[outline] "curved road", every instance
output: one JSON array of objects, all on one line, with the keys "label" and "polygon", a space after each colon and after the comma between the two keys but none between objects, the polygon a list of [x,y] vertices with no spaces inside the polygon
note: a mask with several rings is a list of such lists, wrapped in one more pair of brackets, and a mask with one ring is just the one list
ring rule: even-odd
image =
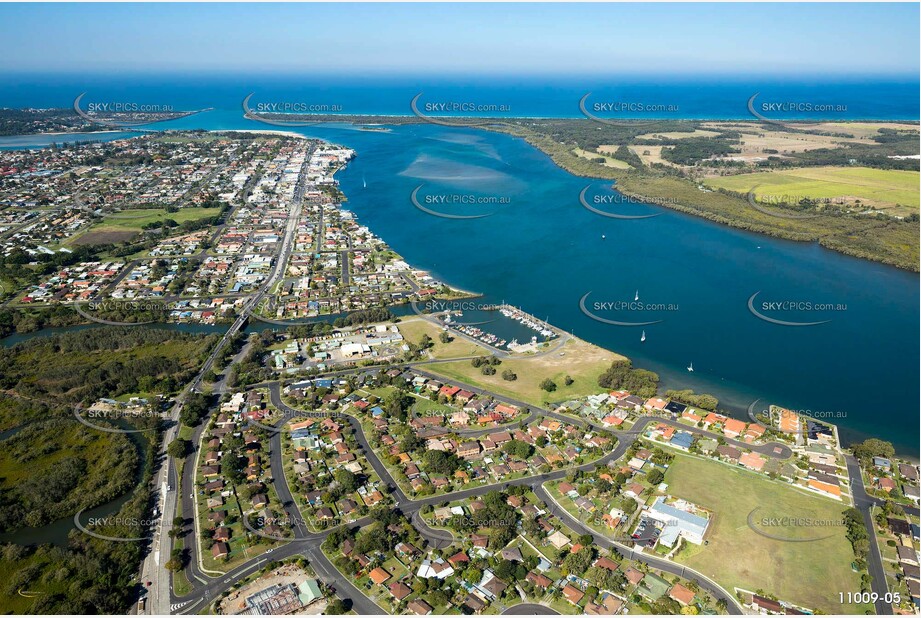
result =
[{"label": "curved road", "polygon": [[725,601],[728,613],[741,616],[744,612],[736,597],[705,576],[682,565],[641,552],[637,552],[632,548],[620,543],[613,541],[585,526],[557,504],[542,486],[533,488],[535,495],[547,504],[549,511],[565,522],[572,529],[582,534],[588,534],[592,536],[595,545],[615,551],[625,558],[642,561],[662,571],[674,574],[687,579],[696,580],[702,589],[706,589],[714,598]]},{"label": "curved road", "polygon": [[522,603],[513,606],[505,610],[501,615],[559,615],[559,612],[548,606],[540,604],[530,603]]}]

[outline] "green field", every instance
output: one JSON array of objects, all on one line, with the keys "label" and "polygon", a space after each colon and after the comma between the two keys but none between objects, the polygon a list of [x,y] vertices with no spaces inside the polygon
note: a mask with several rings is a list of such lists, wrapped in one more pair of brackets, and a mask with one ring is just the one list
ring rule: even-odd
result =
[{"label": "green field", "polygon": [[845,198],[850,204],[859,199],[863,204],[900,215],[906,215],[919,210],[919,173],[914,171],[873,169],[864,167],[817,167],[795,169],[782,172],[764,172],[712,178],[705,180],[709,186],[745,193],[756,187],[755,194],[759,200],[774,204],[778,201],[798,201],[805,197],[820,199]]},{"label": "green field", "polygon": [[431,357],[439,359],[483,355],[489,354],[488,349],[453,334],[452,340],[447,343],[443,343],[438,339],[443,330],[426,319],[420,317],[416,318],[408,318],[397,325],[406,342],[418,344],[425,333],[432,339],[433,344],[429,351]]},{"label": "green field", "polygon": [[[624,357],[571,337],[558,351],[535,357],[506,358],[497,366],[495,375],[483,375],[481,369],[473,367],[469,361],[433,364],[427,367],[428,371],[461,381],[515,399],[540,406],[546,401],[558,402],[602,392],[597,382],[598,378],[613,362]],[[549,393],[541,389],[539,385],[546,377],[557,384],[557,390]],[[502,378],[502,372],[510,368],[517,376],[516,381],[507,381]],[[567,387],[563,381],[568,374],[574,382]]]},{"label": "green field", "polygon": [[220,208],[184,207],[175,212],[169,212],[165,209],[145,209],[129,210],[111,214],[89,228],[67,240],[66,245],[95,244],[127,240],[144,229],[146,225],[171,220],[179,224],[217,216],[220,212]]},{"label": "green field", "polygon": [[764,537],[748,526],[749,514],[757,508],[756,523],[763,518],[792,517],[831,522],[839,520],[847,505],[832,500],[806,494],[757,474],[716,462],[678,454],[665,476],[669,493],[695,503],[711,511],[711,522],[707,534],[708,545],[686,544],[675,559],[714,579],[728,590],[738,587],[754,591],[761,589],[790,602],[836,614],[864,613],[866,606],[839,604],[839,592],[860,591],[860,576],[850,568],[854,556],[842,526],[815,527],[779,525],[764,529],[775,536],[821,539],[804,542],[791,542]]},{"label": "green field", "polygon": [[572,151],[578,156],[589,160],[600,159],[604,159],[603,166],[621,169],[632,169],[632,166],[625,162],[614,157],[597,152],[593,152],[577,148]]}]

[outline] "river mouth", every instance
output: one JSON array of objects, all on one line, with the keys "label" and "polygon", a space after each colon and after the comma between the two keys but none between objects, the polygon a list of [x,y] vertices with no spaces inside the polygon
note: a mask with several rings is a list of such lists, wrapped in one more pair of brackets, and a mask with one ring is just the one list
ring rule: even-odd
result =
[{"label": "river mouth", "polygon": [[[875,414],[880,394],[911,401],[919,388],[917,360],[917,350],[918,275],[842,255],[813,244],[780,240],[731,228],[655,205],[636,204],[636,208],[663,215],[636,221],[611,220],[588,211],[578,203],[586,181],[557,167],[549,158],[520,139],[488,131],[421,125],[391,125],[386,133],[336,126],[307,127],[296,132],[356,149],[358,156],[336,176],[348,200],[344,205],[410,263],[452,286],[483,294],[485,299],[512,304],[586,341],[630,358],[635,366],[658,372],[663,387],[714,394],[733,415],[743,419],[748,404],[755,399],[805,412],[818,411],[833,419],[845,444],[872,436],[891,441],[899,453],[915,453],[919,418],[902,406],[883,416]],[[485,177],[490,192],[510,199],[487,218],[453,221],[415,209],[410,197],[422,181],[426,191],[459,193]],[[794,329],[763,321],[752,314],[745,303],[758,292],[761,299],[807,298],[844,304],[848,310],[819,320],[782,320],[823,323]],[[657,322],[647,327],[615,326],[589,319],[578,305],[587,292],[595,302],[631,300],[637,295],[645,304],[677,306],[676,312],[612,319],[618,322]],[[220,109],[171,123],[175,128],[231,129],[251,126],[232,111]],[[251,320],[247,331],[274,326]]]}]

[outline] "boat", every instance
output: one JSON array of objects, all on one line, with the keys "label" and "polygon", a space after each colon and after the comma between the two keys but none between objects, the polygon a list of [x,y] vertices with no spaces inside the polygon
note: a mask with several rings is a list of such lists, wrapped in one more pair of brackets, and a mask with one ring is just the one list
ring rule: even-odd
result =
[{"label": "boat", "polygon": [[645,342],[646,338],[645,330],[644,332],[643,330],[640,341],[643,342]]},{"label": "boat", "polygon": [[638,289],[635,294],[634,302],[639,300],[638,291]]},{"label": "boat", "polygon": [[691,364],[687,367],[687,370],[690,372],[694,372],[693,363],[689,363]]},{"label": "boat", "polygon": [[363,175],[363,187],[365,188],[367,187],[367,183]]},{"label": "boat", "polygon": [[603,233],[601,237],[602,239],[602,240],[606,239],[606,235],[604,234]]}]

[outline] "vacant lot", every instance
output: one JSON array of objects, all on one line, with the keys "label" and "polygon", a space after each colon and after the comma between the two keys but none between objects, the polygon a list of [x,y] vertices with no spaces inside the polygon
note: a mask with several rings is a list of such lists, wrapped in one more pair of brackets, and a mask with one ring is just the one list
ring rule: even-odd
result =
[{"label": "vacant lot", "polygon": [[66,243],[75,246],[86,245],[115,244],[129,241],[137,235],[138,231],[121,231],[111,229],[103,230],[89,231],[71,239]]},{"label": "vacant lot", "polygon": [[[854,557],[843,526],[831,524],[840,520],[846,505],[832,500],[806,494],[757,474],[716,462],[678,454],[668,471],[665,480],[671,494],[694,502],[710,511],[713,516],[707,534],[708,545],[686,545],[678,555],[677,560],[714,579],[730,592],[735,586],[751,590],[762,589],[783,599],[811,608],[820,608],[826,613],[863,613],[863,606],[841,606],[838,592],[860,590],[860,577],[849,568]],[[749,515],[756,509],[752,520],[759,523],[765,518],[806,518],[829,525],[820,526],[758,525],[759,529],[783,538],[820,539],[802,542],[780,541],[760,535],[748,526]]]},{"label": "vacant lot", "polygon": [[650,166],[657,163],[667,165],[673,167],[678,167],[673,163],[662,158],[661,155],[663,148],[672,148],[669,146],[665,146],[631,145],[627,147],[638,156],[643,161],[644,165]]},{"label": "vacant lot", "polygon": [[591,159],[604,158],[604,166],[619,169],[632,169],[632,166],[625,162],[610,156],[608,156],[600,152],[593,152],[577,148],[572,151],[577,155],[577,156],[591,160]]},{"label": "vacant lot", "polygon": [[706,181],[709,186],[746,193],[756,187],[755,193],[759,200],[774,204],[778,201],[798,201],[804,197],[815,198],[843,199],[846,203],[855,204],[859,201],[864,206],[869,206],[902,216],[919,211],[919,172],[896,170],[882,170],[863,167],[818,167],[795,169],[783,172],[763,172],[711,178]]},{"label": "vacant lot", "polygon": [[410,343],[419,344],[423,335],[427,334],[433,340],[433,347],[429,349],[432,357],[440,359],[445,358],[454,358],[490,354],[487,349],[464,339],[452,333],[453,340],[448,343],[442,343],[439,338],[443,330],[436,325],[420,317],[416,318],[410,317],[399,323],[398,328],[406,341]]},{"label": "vacant lot", "polygon": [[[635,139],[666,139],[668,140],[681,139],[693,137],[712,137],[720,134],[718,131],[713,131],[698,129],[694,129],[693,131],[683,132],[674,131],[676,132],[649,133],[640,135]],[[605,146],[600,147],[604,148]]]},{"label": "vacant lot", "polygon": [[129,240],[140,232],[149,224],[160,224],[167,220],[172,220],[179,224],[190,221],[217,216],[221,210],[217,208],[204,208],[190,207],[181,209],[176,212],[168,212],[164,209],[129,210],[109,215],[83,233],[71,238],[67,243],[76,245],[114,243]]},{"label": "vacant lot", "polygon": [[[542,405],[546,401],[558,402],[599,392],[598,376],[608,368],[613,361],[624,357],[571,337],[559,351],[531,358],[525,357],[503,359],[494,376],[483,375],[480,369],[473,367],[469,361],[463,361],[430,365],[426,367],[428,371],[465,382],[484,389],[535,405]],[[550,394],[539,387],[539,383],[548,377],[557,385],[557,389]],[[502,372],[510,368],[517,376],[516,381],[508,381],[502,378]],[[573,379],[573,383],[566,387],[565,380],[567,375]]]}]

